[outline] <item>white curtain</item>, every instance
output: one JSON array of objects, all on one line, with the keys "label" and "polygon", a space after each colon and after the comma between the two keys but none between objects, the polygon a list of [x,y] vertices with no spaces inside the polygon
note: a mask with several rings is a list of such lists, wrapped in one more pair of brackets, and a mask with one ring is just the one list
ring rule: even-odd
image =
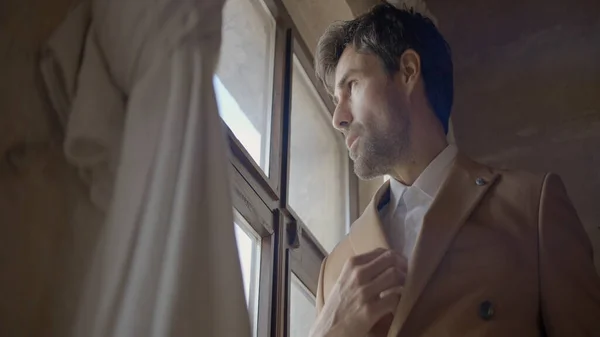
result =
[{"label": "white curtain", "polygon": [[[42,71],[50,97],[66,128],[65,152],[69,161],[79,168],[82,176],[91,186],[90,198],[106,215],[101,237],[87,275],[72,331],[76,337],[251,336],[234,233],[228,171],[227,148],[215,100],[212,84],[220,44],[222,0],[157,0],[152,2],[135,0],[99,0],[78,8],[52,38],[42,61]],[[71,51],[83,51],[80,58],[74,57]],[[73,34],[74,28],[86,30],[81,34]],[[81,36],[86,41],[79,41],[73,36]]]}]

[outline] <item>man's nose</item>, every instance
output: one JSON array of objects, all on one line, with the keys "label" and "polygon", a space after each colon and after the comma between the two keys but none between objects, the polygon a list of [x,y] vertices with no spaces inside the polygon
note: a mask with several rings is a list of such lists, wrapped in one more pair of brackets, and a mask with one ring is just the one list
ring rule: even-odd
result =
[{"label": "man's nose", "polygon": [[348,131],[349,127],[353,120],[352,114],[350,109],[345,102],[339,102],[334,111],[332,122],[334,128],[335,128],[339,131],[344,132]]}]

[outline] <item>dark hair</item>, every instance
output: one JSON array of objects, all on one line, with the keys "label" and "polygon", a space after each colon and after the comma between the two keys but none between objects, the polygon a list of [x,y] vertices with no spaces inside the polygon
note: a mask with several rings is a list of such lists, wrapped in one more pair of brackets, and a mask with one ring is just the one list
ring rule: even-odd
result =
[{"label": "dark hair", "polygon": [[412,11],[398,9],[386,2],[375,6],[368,12],[352,20],[337,22],[330,26],[319,40],[315,57],[315,67],[317,76],[332,94],[334,86],[332,82],[336,67],[343,52],[348,45],[352,45],[358,52],[373,53],[380,58],[388,74],[393,75],[400,69],[399,58],[407,49],[412,49],[419,54],[421,61],[421,70],[425,86],[426,96],[436,115],[442,124],[446,133],[448,132],[448,122],[453,102],[453,67],[450,48],[448,44],[430,19]]}]

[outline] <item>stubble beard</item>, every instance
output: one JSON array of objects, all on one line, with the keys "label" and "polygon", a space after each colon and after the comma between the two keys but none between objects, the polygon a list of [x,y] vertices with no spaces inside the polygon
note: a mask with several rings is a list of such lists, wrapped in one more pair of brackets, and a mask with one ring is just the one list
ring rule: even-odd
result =
[{"label": "stubble beard", "polygon": [[354,162],[354,170],[356,175],[363,180],[370,180],[391,173],[395,165],[409,157],[410,139],[409,140],[410,120],[402,118],[403,120],[393,123],[388,124],[384,127],[376,127],[373,125],[363,127],[363,133],[358,140],[362,141],[358,145],[355,152],[349,155]]}]

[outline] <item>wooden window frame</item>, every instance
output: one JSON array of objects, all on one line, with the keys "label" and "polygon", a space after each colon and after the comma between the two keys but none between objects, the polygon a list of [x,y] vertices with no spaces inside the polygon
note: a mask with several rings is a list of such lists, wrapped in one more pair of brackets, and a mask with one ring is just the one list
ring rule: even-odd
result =
[{"label": "wooden window frame", "polygon": [[[317,281],[321,263],[327,253],[288,204],[289,169],[290,165],[291,93],[293,54],[297,57],[328,111],[333,115],[335,107],[329,95],[314,73],[313,59],[309,49],[299,33],[281,0],[259,0],[264,2],[276,21],[273,53],[272,90],[269,172],[267,174],[257,165],[241,143],[223,121],[230,149],[229,155],[234,207],[261,238],[257,337],[282,337],[289,336],[289,298],[291,275],[292,271],[298,278],[314,295],[317,289]],[[346,221],[346,230],[358,216],[358,180],[353,171],[352,161],[348,158],[348,194],[345,201],[347,210]]]}]

